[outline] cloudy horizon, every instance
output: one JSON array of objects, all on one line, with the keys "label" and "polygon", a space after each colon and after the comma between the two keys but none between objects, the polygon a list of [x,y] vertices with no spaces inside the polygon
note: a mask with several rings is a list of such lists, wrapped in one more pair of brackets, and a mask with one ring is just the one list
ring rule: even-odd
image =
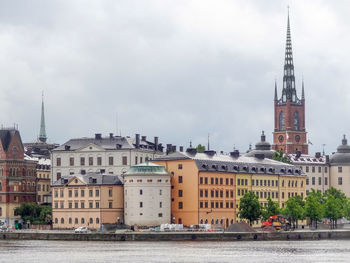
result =
[{"label": "cloudy horizon", "polygon": [[274,83],[277,82],[279,97],[281,93],[287,20],[287,6],[290,6],[291,31],[297,91],[300,98],[302,79],[305,84],[306,110],[306,127],[308,138],[313,144],[309,146],[310,153],[321,151],[323,143],[327,154],[334,152],[341,141],[343,134],[350,136],[350,125],[347,121],[347,112],[350,96],[349,80],[350,62],[348,48],[350,44],[348,12],[350,8],[347,1],[330,2],[325,0],[301,1],[260,1],[256,0],[188,1],[153,0],[147,1],[46,1],[22,1],[0,1],[0,109],[2,113],[1,125],[8,126],[18,124],[23,142],[30,142],[38,137],[40,125],[41,95],[44,90],[46,129],[49,141],[62,144],[71,138],[82,137],[92,137],[96,133],[120,133],[124,136],[134,136],[135,132],[152,138],[157,135],[163,144],[170,143],[187,147],[191,139],[194,146],[200,143],[206,145],[209,133],[211,149],[229,151],[234,147],[243,152],[260,140],[260,134],[264,129],[268,141],[272,144]]}]

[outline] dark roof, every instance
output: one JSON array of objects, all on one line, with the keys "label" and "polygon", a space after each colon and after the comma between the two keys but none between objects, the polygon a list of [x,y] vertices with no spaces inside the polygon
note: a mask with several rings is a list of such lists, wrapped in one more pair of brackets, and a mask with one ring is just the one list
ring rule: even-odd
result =
[{"label": "dark roof", "polygon": [[266,136],[264,135],[264,131],[262,131],[261,137],[261,141],[256,143],[255,148],[255,149],[248,152],[245,156],[253,157],[256,155],[264,155],[265,158],[273,159],[272,158],[275,151],[271,150],[271,145],[270,143],[266,141]]},{"label": "dark roof", "polygon": [[53,186],[62,186],[67,184],[71,179],[76,178],[84,182],[85,184],[90,185],[123,185],[123,181],[119,176],[113,175],[104,174],[96,173],[89,173],[85,175],[72,175],[58,179],[57,181],[53,183]]},{"label": "dark roof", "polygon": [[171,154],[154,159],[154,161],[163,161],[186,160],[194,160],[199,171],[225,172],[234,173],[265,174],[291,175],[298,176],[306,176],[300,169],[300,168],[293,165],[265,158],[259,158],[242,155],[236,158],[230,155],[224,154],[217,154],[211,155],[203,153],[190,154],[186,152],[178,152]]},{"label": "dark roof", "polygon": [[1,129],[0,132],[0,136],[1,142],[5,152],[7,152],[7,151],[12,139],[14,136],[17,130],[13,129]]},{"label": "dark roof", "polygon": [[[115,150],[132,149],[136,149],[136,139],[134,138],[118,136],[108,136],[110,137],[105,137],[95,138],[97,137],[89,138],[87,137],[71,139],[69,141],[54,149],[51,151],[73,151],[85,147],[90,144],[96,145],[106,150]],[[146,140],[140,140],[140,149],[154,151],[155,147],[155,144]],[[158,146],[159,149],[162,149],[161,143]]]}]

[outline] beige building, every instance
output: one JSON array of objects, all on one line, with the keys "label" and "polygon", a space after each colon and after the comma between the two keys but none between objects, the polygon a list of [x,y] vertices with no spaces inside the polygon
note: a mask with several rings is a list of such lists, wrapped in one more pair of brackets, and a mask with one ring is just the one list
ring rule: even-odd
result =
[{"label": "beige building", "polygon": [[170,192],[171,190],[170,175],[163,166],[149,162],[133,166],[132,166],[124,176],[124,197],[125,223],[128,225],[155,226],[171,222],[171,197]]},{"label": "beige building", "polygon": [[342,140],[342,144],[338,147],[336,152],[330,156],[330,186],[340,190],[346,194],[346,196],[350,197],[350,147],[347,143],[347,139],[346,139],[345,134]]},{"label": "beige building", "polygon": [[99,229],[101,224],[112,223],[123,223],[123,184],[118,176],[109,175],[103,174],[91,173],[86,175],[74,175],[60,178],[52,185],[53,201],[52,215],[53,221],[53,228],[58,229],[69,229],[81,226],[86,226],[90,229]]},{"label": "beige building", "polygon": [[329,189],[330,185],[329,156],[322,156],[317,152],[315,156],[300,154],[289,154],[288,156],[292,164],[299,167],[307,175],[306,180],[306,195],[313,189],[317,191],[325,192]]},{"label": "beige building", "polygon": [[52,202],[51,189],[50,184],[51,186],[51,161],[50,159],[40,158],[38,161],[36,171],[37,169],[37,203],[40,204],[51,204]]}]

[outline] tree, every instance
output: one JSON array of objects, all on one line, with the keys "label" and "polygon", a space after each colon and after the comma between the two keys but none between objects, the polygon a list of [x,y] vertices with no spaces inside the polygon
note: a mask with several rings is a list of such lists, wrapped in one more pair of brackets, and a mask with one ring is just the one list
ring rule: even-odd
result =
[{"label": "tree", "polygon": [[244,195],[240,200],[239,210],[240,218],[243,218],[248,220],[250,225],[252,225],[252,222],[259,219],[261,215],[261,206],[259,202],[258,197],[252,192],[250,191]]},{"label": "tree", "polygon": [[289,158],[285,155],[281,149],[277,151],[273,154],[273,155],[272,159],[278,161],[286,163],[290,163],[290,162]]},{"label": "tree", "polygon": [[342,217],[345,216],[348,210],[348,200],[343,192],[339,190],[332,187],[330,188],[329,188],[325,194],[325,216],[330,219],[331,224],[331,228],[333,229],[337,227],[337,220]]},{"label": "tree", "polygon": [[34,203],[21,203],[19,207],[15,208],[15,214],[20,215],[24,223],[28,221],[33,224],[46,224],[50,222],[51,220],[51,207],[45,206],[39,206],[38,204]]},{"label": "tree", "polygon": [[278,215],[280,212],[279,204],[278,203],[273,201],[269,196],[268,199],[267,206],[262,208],[262,218],[265,220],[269,218],[269,217],[274,215]]},{"label": "tree", "polygon": [[305,205],[303,201],[301,196],[296,196],[289,198],[285,203],[285,208],[283,209],[283,213],[289,220],[293,225],[294,229],[296,227],[297,229],[298,225],[298,220],[301,220],[305,218],[305,212],[304,207]]},{"label": "tree", "polygon": [[205,150],[205,146],[204,146],[200,144],[198,144],[197,148],[197,152],[200,153],[204,152]]},{"label": "tree", "polygon": [[325,211],[324,210],[324,198],[321,192],[319,191],[315,191],[313,188],[312,190],[308,195],[306,198],[305,207],[305,216],[310,218],[311,224],[312,226],[314,222],[316,230],[318,221],[322,219],[324,216]]}]

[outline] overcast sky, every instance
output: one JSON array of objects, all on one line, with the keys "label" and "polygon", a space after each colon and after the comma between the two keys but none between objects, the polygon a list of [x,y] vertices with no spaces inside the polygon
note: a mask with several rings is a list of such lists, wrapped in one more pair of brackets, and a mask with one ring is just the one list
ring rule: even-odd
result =
[{"label": "overcast sky", "polygon": [[322,144],[326,144],[326,152],[332,153],[340,143],[342,134],[350,135],[349,107],[350,93],[350,16],[350,6],[348,1],[303,1],[247,0],[207,1],[203,0],[91,1],[86,0],[48,1],[8,1],[0,0],[0,101],[1,123],[6,126],[18,124],[24,142],[33,141],[39,135],[41,99],[42,89],[45,96],[47,134],[50,142],[63,143],[71,138],[89,136],[98,133],[117,132],[116,117],[118,113],[118,129],[124,135],[134,136],[135,132],[149,137],[160,136],[160,142],[188,146],[190,138],[194,145],[207,143],[207,136],[209,132],[211,147],[217,150],[231,151],[234,146],[241,151],[246,151],[250,143],[255,144],[260,138],[261,129],[265,131],[268,141],[272,142],[274,81],[277,80],[279,94],[281,93],[287,18],[287,6],[290,5],[291,28],[296,82],[299,96],[301,92],[301,82],[304,77],[306,102],[306,127],[311,143],[310,152],[322,151]]}]

